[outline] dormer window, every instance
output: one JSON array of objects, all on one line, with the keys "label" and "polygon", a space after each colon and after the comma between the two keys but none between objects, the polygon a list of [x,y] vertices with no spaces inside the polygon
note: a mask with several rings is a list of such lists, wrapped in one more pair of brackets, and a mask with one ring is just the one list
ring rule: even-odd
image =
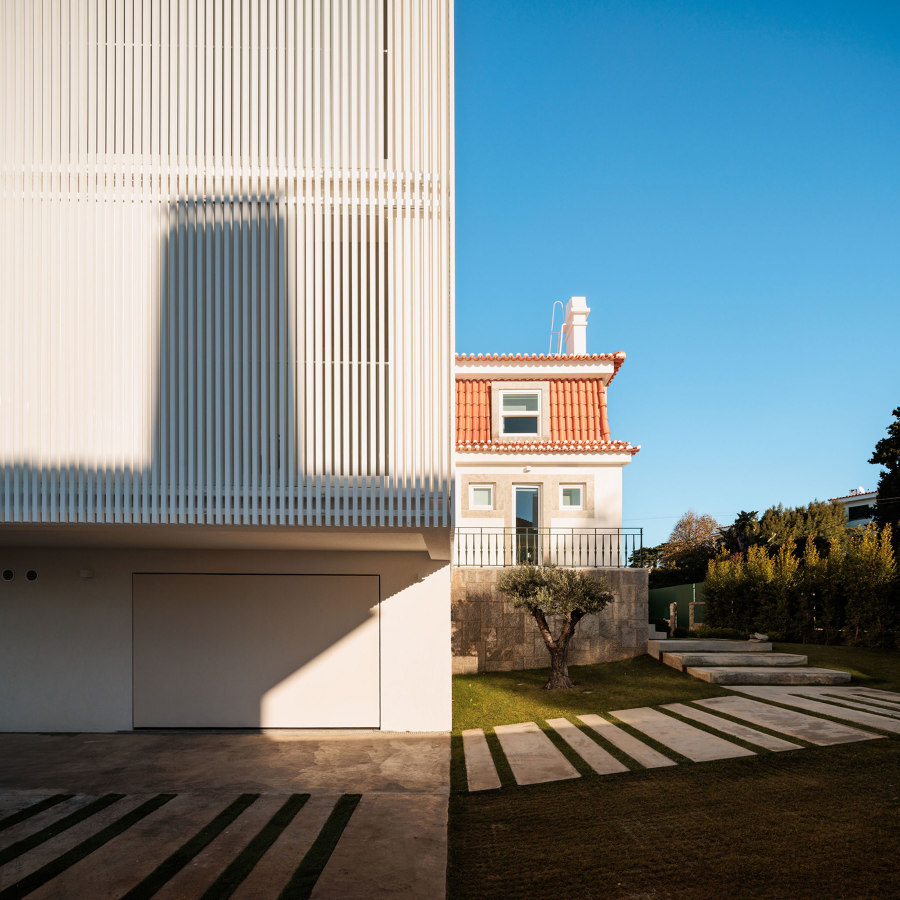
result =
[{"label": "dormer window", "polygon": [[541,391],[516,391],[501,391],[501,434],[519,436],[538,436],[540,432],[541,398]]}]

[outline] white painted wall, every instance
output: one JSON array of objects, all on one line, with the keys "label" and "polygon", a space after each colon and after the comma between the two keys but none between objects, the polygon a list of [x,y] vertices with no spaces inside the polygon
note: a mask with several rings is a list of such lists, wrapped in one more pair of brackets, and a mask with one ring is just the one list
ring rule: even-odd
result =
[{"label": "white painted wall", "polygon": [[[16,572],[13,582],[0,581],[0,731],[111,731],[132,729],[132,572],[190,573],[357,574],[379,575],[381,586],[381,730],[417,731],[450,729],[450,564],[430,559],[426,553],[368,553],[264,551],[159,551],[80,549],[17,548],[0,551],[0,568]],[[38,573],[37,581],[29,582],[24,576],[30,568]],[[79,578],[80,570],[93,570],[94,578]],[[345,673],[352,690],[354,671]]]}]

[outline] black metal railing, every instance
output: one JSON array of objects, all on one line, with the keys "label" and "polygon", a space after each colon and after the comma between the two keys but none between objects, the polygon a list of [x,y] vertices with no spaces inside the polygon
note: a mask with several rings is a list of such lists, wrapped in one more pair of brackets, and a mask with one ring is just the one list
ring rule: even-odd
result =
[{"label": "black metal railing", "polygon": [[458,566],[497,567],[525,564],[552,565],[567,567],[627,567],[632,560],[639,560],[642,549],[642,528],[619,529],[609,528],[562,528],[536,529],[532,528],[458,527],[454,529],[454,562]]}]

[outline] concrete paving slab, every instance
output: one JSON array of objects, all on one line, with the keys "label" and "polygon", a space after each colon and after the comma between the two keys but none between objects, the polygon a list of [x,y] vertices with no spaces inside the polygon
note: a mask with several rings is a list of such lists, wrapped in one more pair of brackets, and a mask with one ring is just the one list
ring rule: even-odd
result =
[{"label": "concrete paving slab", "polygon": [[722,738],[697,728],[649,707],[612,711],[610,714],[662,744],[695,762],[701,762],[755,755],[754,751],[734,744]]},{"label": "concrete paving slab", "polygon": [[589,737],[570,721],[565,718],[554,718],[547,721],[575,752],[596,772],[601,775],[625,772],[629,771],[627,767]]},{"label": "concrete paving slab", "polygon": [[[138,796],[132,795],[115,802],[79,823],[67,829],[56,836],[38,845],[28,852],[0,868],[0,890],[6,889],[60,856],[109,825],[147,800],[149,796]],[[55,894],[54,896],[62,897],[66,894]]]},{"label": "concrete paving slab", "polygon": [[24,838],[36,833],[82,808],[97,799],[97,796],[77,795],[70,799],[59,803],[27,819],[0,832],[0,849],[4,849]]},{"label": "concrete paving slab", "polygon": [[811,689],[804,689],[801,695],[819,698],[826,702],[833,703],[894,718],[900,719],[900,706],[887,706],[869,697],[861,697],[851,694],[834,694],[831,688],[819,688],[815,694]]},{"label": "concrete paving slab", "polygon": [[563,780],[581,777],[575,769],[534,722],[528,722],[509,725],[497,726],[493,729],[497,735],[518,784],[523,785]]},{"label": "concrete paving slab", "polygon": [[468,787],[469,791],[478,791],[501,788],[501,784],[483,729],[469,729],[462,732]]},{"label": "concrete paving slab", "polygon": [[404,898],[411,900],[443,900],[446,889],[447,832],[449,797],[445,794],[371,793],[363,796],[312,892],[313,900]]},{"label": "concrete paving slab", "polygon": [[207,824],[236,797],[203,798],[183,793],[167,803],[30,895],[28,900],[58,900],[62,898],[107,898],[120,897],[146,877],[172,853]]},{"label": "concrete paving slab", "polygon": [[269,795],[259,798],[252,804],[227,828],[154,895],[154,900],[195,900],[203,894],[223,871],[269,821],[286,800],[286,796]]},{"label": "concrete paving slab", "polygon": [[800,709],[829,716],[851,722],[858,725],[868,726],[900,735],[900,721],[887,716],[813,699],[798,693],[783,689],[770,688],[736,688],[737,692],[765,700],[770,700]]},{"label": "concrete paving slab", "polygon": [[809,684],[816,685],[839,684],[849,681],[851,677],[849,673],[813,667],[802,668],[757,666],[718,666],[714,667],[687,667],[685,671],[691,676],[709,683],[728,685],[802,685]]},{"label": "concrete paving slab", "polygon": [[720,717],[682,703],[664,704],[663,709],[670,710],[700,723],[759,747],[776,752],[799,749],[803,746],[796,744]]},{"label": "concrete paving slab", "polygon": [[587,714],[578,718],[608,741],[641,765],[647,768],[655,768],[676,765],[674,761],[652,748],[597,714]]},{"label": "concrete paving slab", "polygon": [[4,819],[11,815],[18,813],[51,797],[55,792],[49,792],[42,790],[30,790],[28,791],[5,791],[0,794],[0,820]]},{"label": "concrete paving slab", "polygon": [[892,705],[900,707],[900,694],[892,692],[853,686],[845,690],[861,696],[866,696],[876,700],[880,703]]},{"label": "concrete paving slab", "polygon": [[679,653],[663,652],[662,657],[663,663],[679,670],[689,667],[743,666],[805,666],[809,660],[806,656],[798,654],[776,653]]},{"label": "concrete paving slab", "polygon": [[662,641],[656,641],[648,640],[648,654],[659,660],[661,652],[765,652],[773,650],[771,642],[731,641],[730,640],[669,639]]},{"label": "concrete paving slab", "polygon": [[699,705],[769,729],[776,732],[802,739],[814,744],[823,746],[875,739],[880,736],[802,713],[777,707],[748,697],[729,696],[693,701]]},{"label": "concrete paving slab", "polygon": [[38,789],[52,793],[209,793],[219,791],[236,795],[246,792],[273,793],[333,792],[362,793],[375,790],[422,792],[449,791],[449,735],[337,731],[272,731],[264,733],[139,733],[58,735],[36,734],[0,734],[0,794],[5,789]]},{"label": "concrete paving slab", "polygon": [[320,793],[312,796],[257,863],[232,896],[233,900],[256,900],[267,897],[278,897],[294,873],[297,867],[317,837],[341,795]]}]

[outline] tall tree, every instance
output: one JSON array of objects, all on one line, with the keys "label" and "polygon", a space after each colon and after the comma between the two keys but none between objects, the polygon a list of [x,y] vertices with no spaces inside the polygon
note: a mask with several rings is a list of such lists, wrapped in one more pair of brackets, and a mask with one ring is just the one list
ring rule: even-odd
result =
[{"label": "tall tree", "polygon": [[[497,589],[511,598],[516,607],[527,609],[534,618],[551,658],[551,675],[544,687],[549,690],[575,687],[568,674],[567,661],[569,646],[578,624],[586,614],[601,612],[615,598],[603,576],[594,577],[576,569],[523,565],[505,570],[498,580]],[[561,618],[559,630],[556,636],[552,634],[548,616]]]},{"label": "tall tree", "polygon": [[884,467],[879,476],[877,491],[877,506],[875,516],[876,523],[880,526],[891,524],[896,546],[900,549],[900,406],[893,410],[894,421],[887,426],[887,436],[877,442],[869,462]]}]

